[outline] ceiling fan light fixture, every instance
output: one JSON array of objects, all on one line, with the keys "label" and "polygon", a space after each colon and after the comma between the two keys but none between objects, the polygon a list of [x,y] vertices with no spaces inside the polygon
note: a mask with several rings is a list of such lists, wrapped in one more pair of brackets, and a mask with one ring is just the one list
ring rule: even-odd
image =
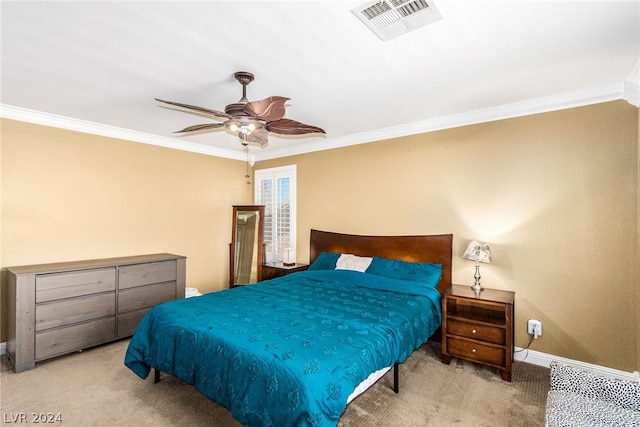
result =
[{"label": "ceiling fan light fixture", "polygon": [[263,128],[262,123],[256,120],[250,119],[245,120],[229,120],[224,123],[225,128],[230,132],[235,135],[241,133],[246,134],[250,134],[256,130]]}]

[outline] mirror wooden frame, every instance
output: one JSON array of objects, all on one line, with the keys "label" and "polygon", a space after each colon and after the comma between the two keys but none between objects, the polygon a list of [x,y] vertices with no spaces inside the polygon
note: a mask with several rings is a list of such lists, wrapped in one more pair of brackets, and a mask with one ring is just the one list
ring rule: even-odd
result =
[{"label": "mirror wooden frame", "polygon": [[[232,288],[258,282],[262,280],[262,271],[264,244],[264,213],[265,207],[262,205],[233,205],[232,228],[232,233],[230,247],[230,254],[229,287]],[[247,283],[237,283],[237,277],[236,270],[240,265],[238,257],[243,253],[250,253],[252,261],[250,271],[255,273],[255,280],[251,279],[252,273]],[[257,232],[250,236],[245,233],[238,230],[239,225],[238,216],[244,212],[253,212],[257,213],[257,222],[254,229]],[[251,246],[256,250],[247,252],[248,249],[242,249],[242,242],[252,241]]]}]

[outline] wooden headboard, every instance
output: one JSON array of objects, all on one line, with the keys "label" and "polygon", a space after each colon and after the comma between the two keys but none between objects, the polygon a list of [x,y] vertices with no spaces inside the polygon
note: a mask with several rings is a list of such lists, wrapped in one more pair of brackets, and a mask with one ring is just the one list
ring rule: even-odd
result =
[{"label": "wooden headboard", "polygon": [[452,264],[452,234],[436,235],[392,236],[375,236],[355,235],[329,232],[312,229],[310,237],[310,262],[312,263],[321,252],[347,253],[362,256],[375,256],[414,262],[426,262],[438,264],[442,264],[442,277],[437,287],[440,293],[444,292],[451,284]]}]

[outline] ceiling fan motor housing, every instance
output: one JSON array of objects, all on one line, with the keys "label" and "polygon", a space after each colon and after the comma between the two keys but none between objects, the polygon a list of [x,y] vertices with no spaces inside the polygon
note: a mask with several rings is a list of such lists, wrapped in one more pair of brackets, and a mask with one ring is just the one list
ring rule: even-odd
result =
[{"label": "ceiling fan motor housing", "polygon": [[237,103],[230,104],[225,107],[225,112],[230,115],[233,116],[244,116],[248,117],[250,115],[244,111],[244,107],[246,103],[247,102],[239,102]]}]

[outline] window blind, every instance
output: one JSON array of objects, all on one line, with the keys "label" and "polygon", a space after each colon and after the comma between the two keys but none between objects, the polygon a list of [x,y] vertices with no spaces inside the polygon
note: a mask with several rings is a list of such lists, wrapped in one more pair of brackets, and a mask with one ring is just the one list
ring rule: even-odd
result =
[{"label": "window blind", "polygon": [[266,261],[282,261],[284,252],[288,248],[295,248],[295,181],[296,175],[295,165],[277,168],[265,169],[256,171],[255,183],[256,187],[255,196],[255,203],[265,206],[264,230],[265,250]]}]

